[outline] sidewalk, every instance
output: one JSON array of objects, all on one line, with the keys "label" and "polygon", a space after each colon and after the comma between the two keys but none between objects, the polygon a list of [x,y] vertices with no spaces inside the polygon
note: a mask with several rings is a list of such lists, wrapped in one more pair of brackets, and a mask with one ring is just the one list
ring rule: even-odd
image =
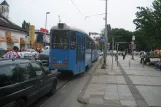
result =
[{"label": "sidewalk", "polygon": [[[95,72],[93,74],[91,78],[88,82],[88,85],[86,85],[83,91],[82,95],[80,95],[82,100],[88,104],[95,104],[109,106],[139,106],[143,107],[154,106],[161,106],[161,72],[157,71],[153,68],[146,66],[143,67],[138,61],[138,57],[137,56],[135,60],[131,60],[131,56],[127,56],[125,60],[122,60],[122,59],[121,55],[119,58],[119,62],[118,67],[115,59],[113,62],[113,70],[112,67],[112,60],[111,56],[108,56],[108,64],[107,69],[100,69],[101,65],[99,65]],[[130,68],[129,66],[130,63]]]}]

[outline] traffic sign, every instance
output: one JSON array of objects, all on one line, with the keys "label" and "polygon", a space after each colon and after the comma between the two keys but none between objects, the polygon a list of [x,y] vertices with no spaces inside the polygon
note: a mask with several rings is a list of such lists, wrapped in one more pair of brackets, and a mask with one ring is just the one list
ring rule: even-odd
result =
[{"label": "traffic sign", "polygon": [[104,39],[100,39],[100,43],[105,43],[107,41]]}]

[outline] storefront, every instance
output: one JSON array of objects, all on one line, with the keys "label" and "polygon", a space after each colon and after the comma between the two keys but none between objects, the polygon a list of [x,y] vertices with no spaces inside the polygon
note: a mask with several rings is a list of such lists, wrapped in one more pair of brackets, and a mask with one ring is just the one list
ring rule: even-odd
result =
[{"label": "storefront", "polygon": [[30,48],[30,41],[29,40],[24,38],[20,38],[20,48],[21,50],[25,49]]},{"label": "storefront", "polygon": [[19,43],[19,41],[17,37],[15,36],[11,36],[11,32],[6,32],[6,36],[7,44],[7,50],[12,50],[13,46],[15,46],[16,43]]}]

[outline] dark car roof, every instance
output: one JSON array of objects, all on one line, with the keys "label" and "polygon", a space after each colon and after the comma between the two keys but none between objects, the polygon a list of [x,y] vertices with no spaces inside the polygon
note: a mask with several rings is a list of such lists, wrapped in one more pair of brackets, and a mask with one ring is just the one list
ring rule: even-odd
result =
[{"label": "dark car roof", "polygon": [[16,60],[8,59],[0,59],[0,66],[14,64],[19,64],[23,63],[32,62],[31,60],[25,59],[14,59]]}]

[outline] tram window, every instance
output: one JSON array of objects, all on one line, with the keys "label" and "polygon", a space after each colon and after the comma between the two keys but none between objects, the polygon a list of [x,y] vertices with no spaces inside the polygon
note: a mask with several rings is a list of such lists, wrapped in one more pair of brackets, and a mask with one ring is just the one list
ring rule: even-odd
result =
[{"label": "tram window", "polygon": [[70,41],[70,49],[75,49],[76,43],[76,32],[71,32]]},{"label": "tram window", "polygon": [[51,46],[52,44],[52,48],[59,49],[68,49],[68,32],[64,31],[53,31],[52,36],[52,41]]},{"label": "tram window", "polygon": [[86,38],[86,49],[90,49],[91,45],[90,47],[90,39],[88,38]]}]

